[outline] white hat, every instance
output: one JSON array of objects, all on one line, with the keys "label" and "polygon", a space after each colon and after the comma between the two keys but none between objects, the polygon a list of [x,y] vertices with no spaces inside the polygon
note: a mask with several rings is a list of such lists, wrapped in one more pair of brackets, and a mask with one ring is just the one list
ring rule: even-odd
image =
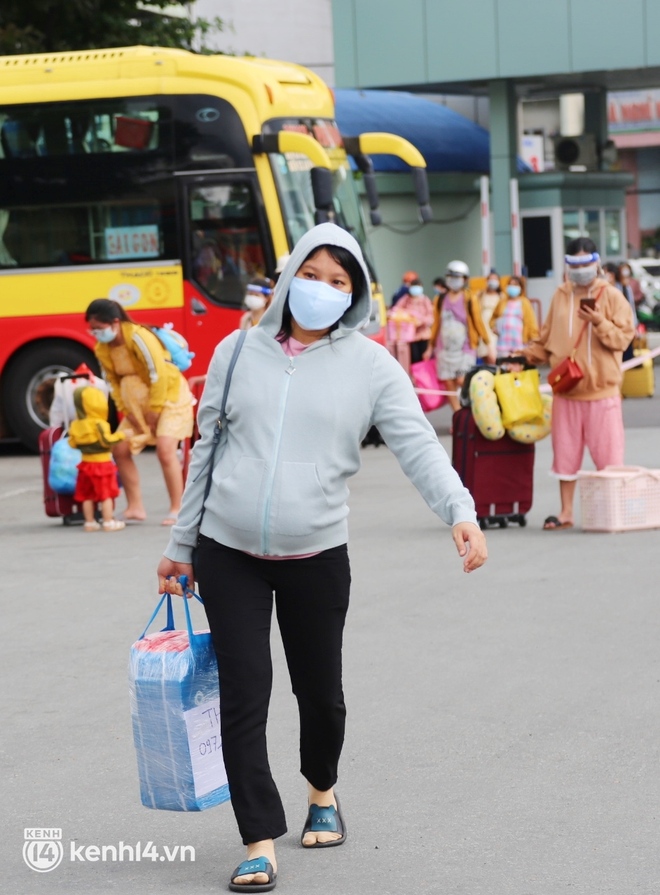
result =
[{"label": "white hat", "polygon": [[447,266],[446,275],[450,275],[460,276],[468,278],[470,274],[468,265],[464,262],[459,260],[452,260]]}]

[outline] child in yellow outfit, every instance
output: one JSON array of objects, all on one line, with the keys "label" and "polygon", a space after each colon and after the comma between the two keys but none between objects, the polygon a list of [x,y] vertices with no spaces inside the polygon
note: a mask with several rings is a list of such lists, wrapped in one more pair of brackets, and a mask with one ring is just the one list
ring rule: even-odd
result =
[{"label": "child in yellow outfit", "polygon": [[[73,500],[82,506],[85,532],[92,532],[100,530],[113,532],[125,528],[125,522],[114,519],[114,500],[119,494],[115,464],[110,451],[112,446],[131,435],[125,431],[112,434],[108,421],[108,402],[104,392],[92,386],[83,386],[76,389],[73,396],[77,417],[69,427],[69,444],[82,452],[83,460],[78,466],[78,476]],[[95,520],[95,508],[99,502],[101,506],[102,524]]]}]

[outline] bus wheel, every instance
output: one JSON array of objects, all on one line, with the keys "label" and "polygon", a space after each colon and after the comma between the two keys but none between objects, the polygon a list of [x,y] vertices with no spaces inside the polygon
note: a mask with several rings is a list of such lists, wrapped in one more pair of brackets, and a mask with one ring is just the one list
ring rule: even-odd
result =
[{"label": "bus wheel", "polygon": [[66,340],[49,340],[35,344],[18,353],[7,366],[2,382],[2,401],[7,423],[12,435],[19,439],[28,449],[38,453],[38,437],[41,431],[48,426],[48,410],[38,401],[38,389],[42,383],[59,375],[73,372],[82,362],[96,372],[100,371],[94,354],[82,346]]}]

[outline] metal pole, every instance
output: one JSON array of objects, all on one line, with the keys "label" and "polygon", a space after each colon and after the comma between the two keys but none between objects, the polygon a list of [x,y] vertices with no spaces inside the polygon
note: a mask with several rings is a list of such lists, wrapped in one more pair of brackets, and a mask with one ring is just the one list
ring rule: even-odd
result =
[{"label": "metal pole", "polygon": [[520,276],[522,272],[522,261],[521,238],[519,208],[519,199],[518,182],[517,178],[510,178],[510,185],[511,228],[512,250],[512,259],[513,275]]},{"label": "metal pole", "polygon": [[490,219],[489,192],[490,182],[489,177],[484,175],[480,177],[481,201],[481,231],[482,253],[482,274],[487,277],[490,272],[491,268],[490,231]]}]

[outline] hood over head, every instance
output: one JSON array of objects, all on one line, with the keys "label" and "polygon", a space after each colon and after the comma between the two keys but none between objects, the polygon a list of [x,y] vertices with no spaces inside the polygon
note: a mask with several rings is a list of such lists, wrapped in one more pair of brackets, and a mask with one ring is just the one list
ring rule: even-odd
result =
[{"label": "hood over head", "polygon": [[108,417],[108,401],[104,393],[99,389],[93,386],[82,386],[75,389],[74,394],[74,404],[79,419],[95,419],[107,421]]},{"label": "hood over head", "polygon": [[371,309],[371,276],[364,260],[359,244],[352,235],[342,228],[332,223],[324,223],[316,226],[303,235],[291,252],[277,283],[271,304],[262,319],[258,327],[274,337],[280,332],[282,325],[282,316],[291,281],[305,260],[314,250],[324,245],[337,246],[348,250],[361,265],[365,279],[365,287],[360,295],[353,293],[353,303],[345,312],[339,322],[338,329],[330,335],[335,338],[362,328],[368,323]]}]

